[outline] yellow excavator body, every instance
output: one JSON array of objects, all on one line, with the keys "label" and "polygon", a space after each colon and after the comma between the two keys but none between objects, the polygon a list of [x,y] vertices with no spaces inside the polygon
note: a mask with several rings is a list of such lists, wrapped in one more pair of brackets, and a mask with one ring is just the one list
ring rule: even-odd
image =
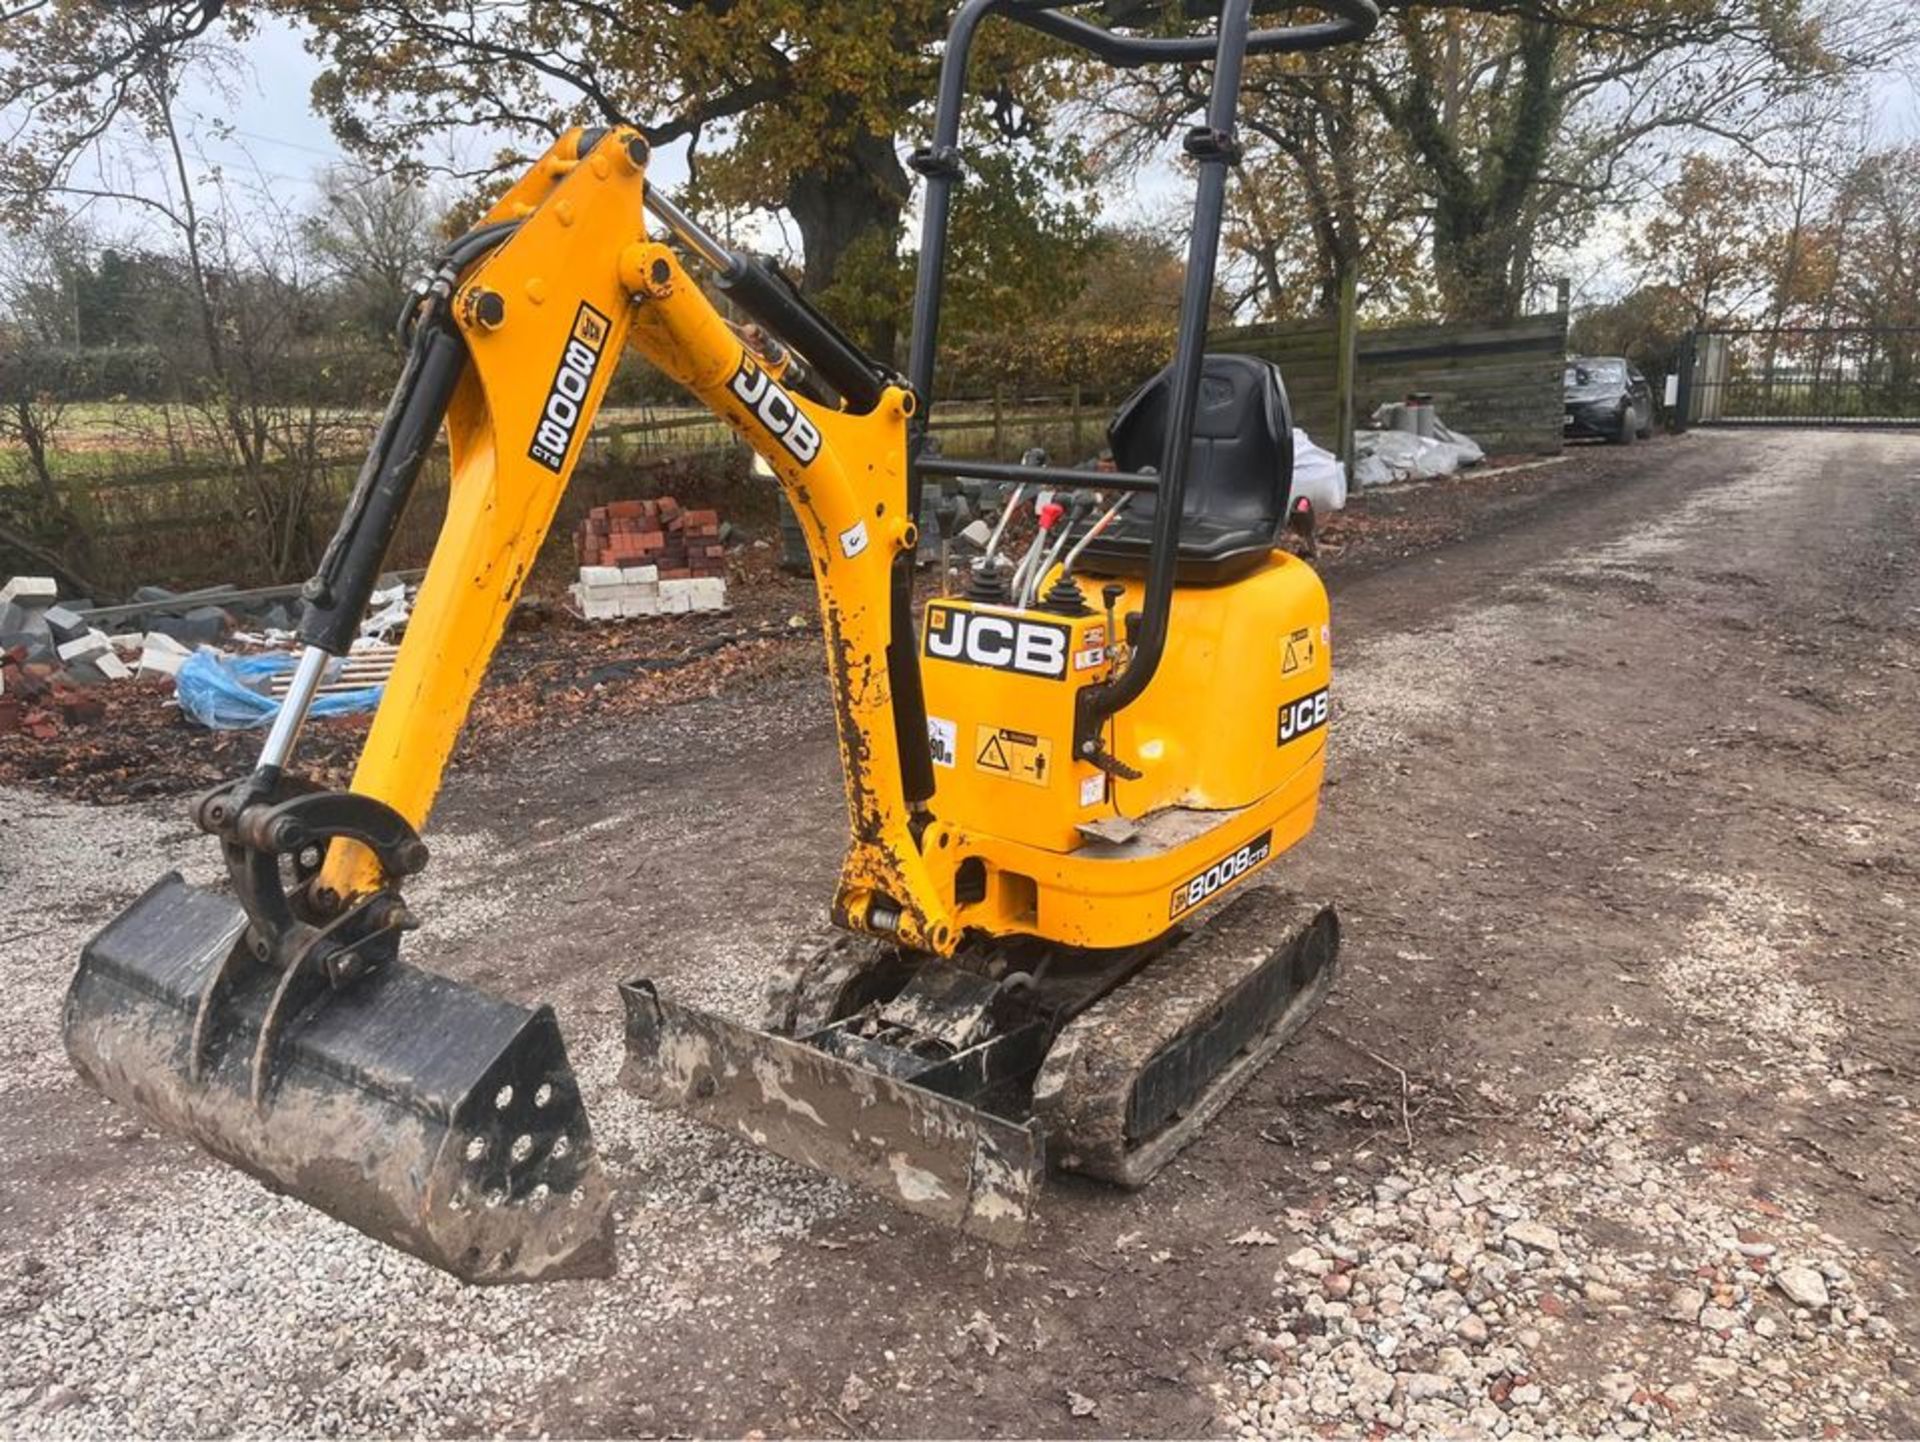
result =
[{"label": "yellow excavator body", "polygon": [[[1140,1186],[1312,1015],[1331,987],[1339,931],[1332,911],[1268,885],[1278,859],[1313,826],[1324,764],[1330,692],[1329,600],[1310,566],[1280,545],[1304,516],[1291,488],[1292,422],[1277,368],[1203,350],[1240,67],[1245,54],[1317,48],[1367,33],[1373,0],[1321,0],[1329,21],[1254,31],[1248,0],[1224,0],[1217,38],[1128,37],[1045,7],[965,0],[949,43],[933,144],[914,159],[929,185],[908,373],[863,354],[766,262],[732,251],[648,185],[648,141],[624,126],[564,134],[443,258],[409,304],[403,372],[333,540],[304,593],[301,654],[254,771],[195,800],[192,817],[222,846],[226,891],[164,877],[87,945],[66,1001],[63,1032],[76,1069],[109,1096],[277,1187],[471,1282],[591,1276],[615,1265],[609,1190],[554,1012],[502,1000],[402,960],[407,881],[430,863],[424,831],[450,755],[620,359],[631,352],[676,381],[762,457],[801,522],[816,588],[847,803],[848,847],[825,929],[786,954],[757,1027],[682,1007],[645,978],[624,982],[628,1084],[761,1146],[851,1179],[918,1213],[1000,1241],[1021,1236],[1047,1164]],[[1120,64],[1213,62],[1209,123],[1188,139],[1201,179],[1174,360],[1115,415],[1107,465],[976,462],[941,456],[927,420],[966,55],[978,23],[995,11]],[[452,461],[447,517],[349,790],[330,792],[301,778],[293,761],[307,707],[355,634],[391,538],[443,423]],[[942,582],[915,615],[918,520],[928,486],[999,485],[1001,521],[957,588]],[[1015,512],[1033,522],[1017,565],[999,551]]]}]

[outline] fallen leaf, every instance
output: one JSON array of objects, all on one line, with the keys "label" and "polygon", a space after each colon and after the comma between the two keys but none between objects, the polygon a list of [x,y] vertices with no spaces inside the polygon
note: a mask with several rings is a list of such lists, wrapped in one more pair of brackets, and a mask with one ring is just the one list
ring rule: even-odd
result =
[{"label": "fallen leaf", "polygon": [[1098,1405],[1093,1399],[1069,1389],[1066,1396],[1071,1415],[1077,1417],[1095,1417],[1098,1413]]},{"label": "fallen leaf", "polygon": [[961,1329],[963,1333],[974,1337],[989,1357],[995,1357],[1005,1340],[992,1321],[983,1311],[975,1310],[970,1321]]},{"label": "fallen leaf", "polygon": [[839,1406],[845,1411],[851,1414],[859,1412],[864,1404],[874,1396],[873,1388],[856,1374],[850,1373],[840,1393]]}]

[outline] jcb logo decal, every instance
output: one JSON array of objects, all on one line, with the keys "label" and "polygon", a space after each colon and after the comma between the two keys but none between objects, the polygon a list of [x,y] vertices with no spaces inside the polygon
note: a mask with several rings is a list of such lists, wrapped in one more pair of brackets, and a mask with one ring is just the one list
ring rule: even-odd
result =
[{"label": "jcb logo decal", "polygon": [[729,385],[733,393],[750,408],[761,423],[798,462],[808,465],[819,453],[823,439],[812,421],[802,412],[789,394],[751,359],[744,355]]},{"label": "jcb logo decal", "polygon": [[1283,745],[1322,727],[1327,723],[1329,712],[1329,689],[1325,687],[1280,707],[1278,726],[1278,743]]},{"label": "jcb logo decal", "polygon": [[609,319],[588,304],[582,303],[556,370],[528,452],[528,457],[556,474],[562,470],[587,396],[591,389],[610,326]]},{"label": "jcb logo decal", "polygon": [[928,606],[925,651],[926,656],[1056,679],[1066,675],[1070,634],[1068,627],[992,613]]},{"label": "jcb logo decal", "polygon": [[1177,918],[1208,900],[1262,866],[1272,856],[1272,833],[1270,828],[1228,856],[1224,857],[1173,890],[1171,900],[1170,918]]}]

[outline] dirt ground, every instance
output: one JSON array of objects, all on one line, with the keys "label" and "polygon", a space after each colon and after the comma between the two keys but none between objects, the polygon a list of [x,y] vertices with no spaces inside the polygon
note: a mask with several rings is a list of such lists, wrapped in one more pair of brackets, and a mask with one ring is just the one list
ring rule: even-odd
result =
[{"label": "dirt ground", "polygon": [[73,1080],[58,1047],[58,1002],[82,940],[167,865],[210,880],[214,859],[171,801],[91,808],[42,787],[0,789],[0,1429],[22,1435],[263,1433],[1005,1435],[1557,1434],[1915,1435],[1916,1099],[1920,1060],[1920,678],[1920,437],[1724,432],[1601,452],[1428,506],[1418,491],[1369,502],[1370,539],[1332,557],[1336,710],[1321,825],[1272,879],[1341,907],[1344,974],[1323,1016],[1146,1192],[1052,1182],[1029,1246],[995,1251],[646,1107],[619,1090],[617,978],[644,973],[691,1002],[744,1017],[768,964],[821,913],[843,825],[827,698],[811,668],[780,665],[673,705],[532,731],[455,773],[435,823],[413,959],[560,1012],[621,1201],[616,1280],[470,1292],[138,1127]]}]

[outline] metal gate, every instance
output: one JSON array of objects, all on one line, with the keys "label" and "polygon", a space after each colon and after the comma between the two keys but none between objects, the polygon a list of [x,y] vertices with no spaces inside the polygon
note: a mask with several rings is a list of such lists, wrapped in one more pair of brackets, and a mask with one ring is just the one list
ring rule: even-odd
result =
[{"label": "metal gate", "polygon": [[1691,425],[1920,427],[1920,328],[1826,328],[1726,329],[1694,331],[1682,348],[1677,411]]}]

